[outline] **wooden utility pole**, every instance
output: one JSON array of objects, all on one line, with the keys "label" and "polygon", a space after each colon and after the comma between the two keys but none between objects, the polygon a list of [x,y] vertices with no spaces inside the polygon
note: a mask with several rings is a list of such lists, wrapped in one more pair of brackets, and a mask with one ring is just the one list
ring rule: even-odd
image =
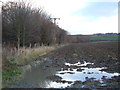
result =
[{"label": "wooden utility pole", "polygon": [[53,19],[53,23],[56,24],[56,21],[57,19],[60,20],[60,18],[51,18],[49,19]]}]

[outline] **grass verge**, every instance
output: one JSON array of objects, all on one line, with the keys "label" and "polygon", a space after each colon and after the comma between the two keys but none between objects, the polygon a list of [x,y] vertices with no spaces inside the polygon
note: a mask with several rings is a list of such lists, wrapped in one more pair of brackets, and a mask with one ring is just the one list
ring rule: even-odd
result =
[{"label": "grass verge", "polygon": [[23,73],[23,69],[20,67],[21,65],[24,66],[24,65],[29,63],[30,62],[31,62],[37,58],[50,52],[62,46],[40,46],[42,47],[26,48],[20,48],[19,51],[15,48],[13,48],[3,47],[2,60],[3,61],[2,64],[3,62],[2,67],[3,67],[2,70],[3,68],[2,73],[2,87],[4,88],[11,87],[9,86],[15,83],[15,82],[21,78]]}]

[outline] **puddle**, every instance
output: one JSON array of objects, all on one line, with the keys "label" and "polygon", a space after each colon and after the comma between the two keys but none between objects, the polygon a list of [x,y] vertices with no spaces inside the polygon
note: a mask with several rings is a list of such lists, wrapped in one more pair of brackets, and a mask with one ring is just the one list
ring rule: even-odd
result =
[{"label": "puddle", "polygon": [[88,80],[99,81],[101,84],[101,86],[105,85],[107,84],[103,84],[101,83],[103,83],[103,79],[109,79],[113,77],[114,76],[119,76],[120,74],[118,73],[109,73],[104,71],[100,71],[103,69],[107,69],[107,67],[97,68],[93,68],[83,67],[86,66],[89,64],[94,65],[94,63],[86,62],[83,63],[85,64],[82,64],[79,62],[74,64],[66,63],[65,64],[65,65],[70,67],[71,66],[80,66],[78,69],[78,67],[75,69],[69,68],[64,70],[62,67],[60,71],[57,71],[56,75],[62,77],[62,80],[67,81],[72,81],[73,83],[77,82],[75,81],[84,82]]},{"label": "puddle", "polygon": [[93,64],[92,65],[95,63],[85,62],[84,60],[84,64],[83,64],[79,62],[75,63],[76,64],[65,63],[65,65],[72,66],[85,66],[89,64]]},{"label": "puddle", "polygon": [[100,68],[90,68],[85,67],[81,68],[83,70],[81,71],[77,71],[77,69],[73,69],[73,71],[68,70],[62,71],[58,71],[56,75],[60,76],[61,78],[62,76],[62,80],[71,81],[82,81],[82,82],[87,80],[85,79],[91,78],[95,80],[98,80],[102,82],[102,78],[106,77],[104,78],[110,78],[114,76],[118,76],[120,74],[118,73],[108,73],[104,71],[100,71],[100,70],[105,68],[106,67]]},{"label": "puddle", "polygon": [[[19,87],[25,88],[23,87],[40,88],[63,88],[70,87],[77,81],[83,82],[89,80],[87,79],[95,80],[99,80],[101,84],[102,82],[104,87],[103,78],[109,79],[107,78],[110,78],[114,76],[119,76],[120,74],[118,73],[108,73],[104,71],[101,71],[101,69],[106,69],[106,67],[98,68],[88,68],[87,65],[89,64],[94,65],[94,63],[87,62],[81,63],[79,62],[74,64],[68,63],[66,61],[65,66],[69,66],[69,67],[64,69],[64,66],[63,68],[49,68],[45,69],[41,67],[45,65],[44,64],[39,66],[32,69],[31,70],[31,71],[26,72],[23,78],[20,82],[16,83],[18,84],[11,87],[13,88],[16,87],[20,88]],[[63,78],[59,80],[59,82],[46,79],[48,78],[47,77],[51,76],[55,75],[56,75],[56,78],[60,77]],[[72,67],[74,66],[78,66],[77,67],[73,69]],[[54,79],[55,79],[55,77],[51,77]],[[59,69],[59,71],[57,70]],[[25,81],[25,85],[24,83]],[[65,82],[62,82],[63,81]]]},{"label": "puddle", "polygon": [[55,82],[51,82],[45,87],[48,88],[64,88],[72,86],[70,85],[72,84],[64,83],[59,83]]}]

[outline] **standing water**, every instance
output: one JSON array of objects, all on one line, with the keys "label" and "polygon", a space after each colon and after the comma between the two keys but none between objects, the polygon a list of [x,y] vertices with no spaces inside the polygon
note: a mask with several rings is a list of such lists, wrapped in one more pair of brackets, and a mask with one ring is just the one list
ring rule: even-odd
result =
[{"label": "standing water", "polygon": [[[106,67],[98,68],[100,67],[94,68],[90,68],[86,66],[89,64],[94,65],[94,63],[86,62],[85,61],[82,65],[80,62],[78,62],[74,64],[68,63],[63,64],[67,67],[67,66],[69,67],[65,69],[63,68],[44,68],[43,69],[44,65],[40,65],[36,67],[31,69],[31,70],[26,72],[22,80],[15,85],[12,86],[12,88],[16,88],[14,87],[21,88],[62,88],[71,87],[76,84],[74,83],[77,82],[81,83],[81,87],[79,88],[81,88],[85,85],[84,83],[89,80],[90,82],[90,80],[94,81],[98,81],[102,84],[100,85],[104,84],[104,79],[109,79],[113,77],[114,76],[119,76],[120,74],[118,73],[110,73],[103,71],[102,70],[102,69],[106,69]],[[48,77],[49,77],[52,76],[52,79],[48,79]]]}]

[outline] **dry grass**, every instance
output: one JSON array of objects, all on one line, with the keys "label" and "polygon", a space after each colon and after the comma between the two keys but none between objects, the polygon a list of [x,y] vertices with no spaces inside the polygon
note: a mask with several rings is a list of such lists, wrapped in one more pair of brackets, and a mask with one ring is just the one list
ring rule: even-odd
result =
[{"label": "dry grass", "polygon": [[14,83],[15,81],[19,80],[19,79],[22,75],[22,73],[24,73],[22,68],[19,66],[23,65],[24,67],[24,65],[29,63],[30,62],[31,62],[37,58],[48,53],[53,50],[57,49],[58,48],[62,46],[42,46],[30,48],[20,48],[18,51],[17,48],[8,46],[4,46],[3,48],[2,46],[2,79],[3,83],[2,81],[2,86],[7,88],[8,87]]},{"label": "dry grass", "polygon": [[16,57],[17,60],[16,61],[17,64],[25,64],[29,62],[30,61],[34,60],[39,57],[46,54],[51,51],[55,49],[57,47],[51,46],[52,47],[43,46],[42,47],[32,48],[26,48],[26,49],[24,48],[20,48],[19,52]]},{"label": "dry grass", "polygon": [[40,47],[26,48],[20,48],[18,51],[17,48],[13,47],[15,48],[5,47],[3,47],[2,57],[3,63],[3,65],[5,61],[11,60],[13,62],[11,63],[16,63],[18,65],[23,65],[30,62],[30,61],[34,60],[40,56],[44,55],[49,52],[56,49],[57,48],[61,46],[38,46]]}]

